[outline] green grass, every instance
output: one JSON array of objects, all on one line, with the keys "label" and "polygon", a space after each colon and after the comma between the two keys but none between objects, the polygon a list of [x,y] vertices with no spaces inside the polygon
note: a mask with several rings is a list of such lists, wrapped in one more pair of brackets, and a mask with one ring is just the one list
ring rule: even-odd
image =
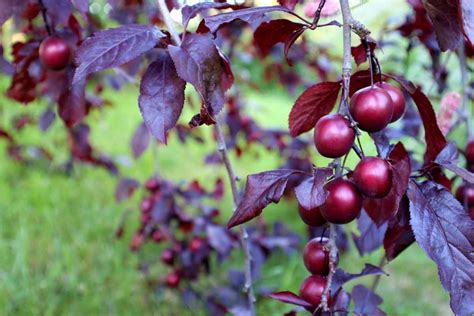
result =
[{"label": "green grass", "polygon": [[[116,179],[105,171],[85,165],[76,165],[73,174],[69,176],[57,171],[57,165],[68,157],[62,148],[65,136],[59,120],[46,134],[39,134],[34,126],[27,127],[19,139],[23,142],[43,144],[58,156],[53,165],[43,164],[23,165],[5,158],[0,165],[0,314],[5,315],[135,315],[195,315],[196,311],[183,308],[173,293],[154,294],[146,288],[142,274],[138,270],[139,256],[128,251],[128,239],[136,226],[136,212],[126,227],[126,237],[122,240],[114,239],[114,231],[125,209],[136,205],[137,197],[124,204],[116,204],[113,200]],[[448,298],[441,288],[434,265],[417,246],[413,246],[385,268],[391,277],[383,277],[378,290],[385,300],[383,308],[390,315],[450,315]],[[151,149],[136,163],[131,162],[128,144],[133,130],[140,119],[136,103],[137,90],[130,89],[117,93],[108,93],[114,107],[94,114],[88,119],[92,126],[92,142],[120,161],[122,173],[144,179],[152,172],[154,165]],[[202,157],[213,149],[213,143],[199,144],[191,142],[183,146],[172,136],[169,146],[158,146],[159,170],[165,176],[177,181],[198,178],[210,184],[216,176],[223,176],[222,170],[202,164]],[[271,258],[258,285],[272,286],[276,289],[298,291],[299,284],[306,274],[300,255],[289,257],[278,254]],[[270,93],[244,95],[254,103],[251,113],[274,126],[283,126],[292,101],[284,92],[276,90]],[[246,158],[238,160],[233,156],[238,173],[242,175],[278,166],[280,158],[255,148]],[[294,204],[284,201],[265,210],[265,219],[270,220],[281,219],[294,229],[303,232],[305,228],[297,218]],[[350,252],[342,257],[341,266],[352,272],[359,272],[365,262],[378,263],[381,253],[360,259],[353,248]],[[41,103],[32,104],[26,109],[2,97],[2,123],[6,124],[13,113],[37,111],[45,105]],[[261,315],[274,315],[289,311],[291,307],[262,297],[257,305]],[[222,206],[227,218],[230,211],[229,197]],[[239,256],[225,267],[239,267]],[[209,139],[210,128],[203,127],[202,134]],[[190,118],[192,111],[187,110],[184,116],[184,121]],[[225,271],[217,268],[217,275],[223,278]],[[157,251],[151,244],[146,251]],[[363,282],[370,284],[372,278],[368,277]],[[317,158],[319,165],[326,162]],[[164,271],[163,267],[158,266],[158,271]],[[7,85],[2,81],[2,89]]]}]

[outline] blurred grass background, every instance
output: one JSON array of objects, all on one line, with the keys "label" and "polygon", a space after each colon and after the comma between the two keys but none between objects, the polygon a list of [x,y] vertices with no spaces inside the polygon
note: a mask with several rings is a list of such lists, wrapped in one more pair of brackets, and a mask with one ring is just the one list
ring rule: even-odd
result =
[{"label": "blurred grass background", "polygon": [[[146,288],[142,273],[138,270],[139,256],[128,251],[128,241],[137,224],[138,214],[136,209],[127,224],[124,240],[115,240],[114,232],[125,209],[136,206],[139,196],[123,204],[116,204],[113,200],[116,180],[103,170],[90,166],[76,164],[72,176],[67,176],[47,165],[37,164],[26,166],[3,157],[0,164],[0,315],[200,315],[199,311],[187,309],[173,293],[152,293]],[[417,246],[413,245],[385,268],[390,277],[383,277],[377,291],[384,299],[382,309],[390,315],[451,315],[447,294],[441,288],[435,266]],[[137,106],[138,89],[130,87],[119,92],[106,91],[105,95],[114,105],[101,112],[95,112],[88,119],[92,133],[92,143],[118,160],[124,174],[144,180],[151,174],[155,164],[151,149],[137,162],[133,162],[129,146],[131,135],[141,118]],[[217,176],[224,176],[223,170],[203,164],[189,163],[189,156],[196,162],[214,150],[212,142],[197,144],[192,141],[183,146],[173,134],[167,146],[158,146],[158,164],[162,175],[176,181],[198,179],[211,186]],[[249,112],[263,124],[270,127],[286,127],[289,110],[298,94],[291,95],[277,86],[260,92],[243,90],[242,96],[249,102]],[[298,291],[299,284],[307,274],[299,254],[288,257],[277,253],[266,265],[261,283],[279,289]],[[393,15],[395,22],[400,22],[407,7],[405,1],[399,0],[389,2],[372,0],[354,9],[354,16],[374,29],[376,39],[381,26]],[[40,133],[35,126],[28,126],[21,134],[22,143],[41,144],[53,152],[59,162],[68,158],[62,147],[67,140],[61,122],[57,121],[46,133]],[[242,176],[276,167],[281,159],[262,150],[254,149],[242,159],[233,158],[238,173]],[[25,108],[2,95],[10,83],[4,76],[0,80],[0,124],[7,125],[12,116],[22,113],[40,112],[46,106],[41,100]],[[293,229],[303,233],[305,227],[297,218],[294,202],[282,202],[267,208],[263,215],[269,221],[280,219]],[[422,67],[428,63],[427,55],[422,49],[416,49],[413,57],[403,72],[411,79],[429,86],[428,80],[418,80],[427,74]],[[382,253],[378,252],[360,259],[354,247],[342,257],[341,266],[350,272],[359,272],[365,262],[377,264]],[[261,297],[258,305],[259,315],[278,315],[291,310],[290,306]],[[338,52],[341,44],[338,29],[315,33],[314,39]],[[399,51],[385,51],[380,56],[383,67],[400,72],[396,64],[384,64],[383,60],[397,54],[404,58],[404,48]],[[227,197],[222,206],[224,221],[230,213],[230,201]],[[257,80],[262,75],[256,63],[249,72]],[[183,122],[188,121],[194,110],[187,109],[182,117]],[[210,127],[201,127],[203,136],[209,138],[211,131]],[[159,253],[156,245],[147,245],[147,251]],[[224,269],[218,269],[217,278],[224,277]],[[240,267],[239,260],[233,260],[231,267]],[[364,284],[371,284],[373,278],[365,277]],[[315,160],[322,164],[326,162],[315,154]],[[0,142],[0,152],[4,152],[4,144]]]}]

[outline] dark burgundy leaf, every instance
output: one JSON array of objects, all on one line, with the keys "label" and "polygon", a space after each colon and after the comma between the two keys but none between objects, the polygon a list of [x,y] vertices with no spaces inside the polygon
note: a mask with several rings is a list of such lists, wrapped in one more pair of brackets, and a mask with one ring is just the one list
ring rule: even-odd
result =
[{"label": "dark burgundy leaf", "polygon": [[471,220],[461,204],[442,186],[430,181],[421,183],[411,180],[409,185],[408,196],[410,200],[410,221],[417,242],[425,252],[437,265],[440,279],[443,286],[449,293],[451,298],[450,305],[456,315],[470,315],[474,313],[474,222]]},{"label": "dark burgundy leaf", "polygon": [[388,195],[382,198],[370,198],[366,197],[364,200],[364,208],[373,221],[379,226],[388,221],[398,210],[400,201],[403,196],[406,192],[408,186],[408,182],[411,172],[411,165],[409,156],[401,142],[398,142],[395,146],[389,156],[388,159],[392,167],[392,187]]},{"label": "dark burgundy leaf", "polygon": [[304,91],[297,99],[289,115],[289,127],[291,136],[295,137],[314,128],[317,121],[323,116],[331,112],[337,100],[339,92],[341,88],[341,82],[322,82],[314,85]]},{"label": "dark burgundy leaf", "polygon": [[371,85],[371,78],[370,71],[368,70],[362,70],[354,73],[351,77],[349,91],[349,96],[351,96],[357,91],[361,89],[370,85]]},{"label": "dark burgundy leaf", "polygon": [[60,23],[67,26],[70,15],[72,11],[72,7],[71,0],[60,0],[62,1],[54,0],[43,0],[44,5],[47,10],[46,10],[49,21],[55,24]]},{"label": "dark burgundy leaf", "polygon": [[389,77],[395,80],[409,93],[416,105],[422,121],[425,132],[426,150],[424,158],[425,164],[431,163],[441,151],[446,146],[447,142],[438,125],[435,112],[434,113],[433,107],[430,101],[422,91],[411,82],[400,77],[391,76]]},{"label": "dark burgundy leaf", "polygon": [[83,13],[87,13],[89,10],[89,0],[71,0],[73,4],[76,8],[78,10]]},{"label": "dark burgundy leaf", "polygon": [[453,143],[448,143],[444,149],[439,153],[434,162],[450,170],[468,182],[474,183],[474,174],[463,168],[457,165],[458,161],[458,151],[456,145],[452,144]]},{"label": "dark burgundy leaf", "polygon": [[148,68],[142,79],[140,86],[140,90],[139,105],[142,116],[146,125],[152,134],[161,142],[167,143],[167,132],[175,126],[183,108],[185,83],[178,75],[174,66],[173,61],[167,52],[160,55]]},{"label": "dark burgundy leaf", "polygon": [[130,197],[134,192],[139,185],[138,181],[134,179],[130,178],[121,178],[116,188],[115,194],[116,202],[120,202]]},{"label": "dark burgundy leaf", "polygon": [[21,13],[28,3],[28,0],[4,0],[0,1],[0,26],[2,26],[5,21],[15,14],[15,15]]},{"label": "dark burgundy leaf", "polygon": [[278,11],[288,12],[291,11],[287,8],[282,6],[266,6],[262,7],[255,7],[238,10],[235,11],[227,12],[204,18],[205,26],[209,29],[211,33],[215,33],[223,24],[229,23],[235,20],[241,20],[250,24],[256,27],[269,18],[265,15],[268,13]]},{"label": "dark burgundy leaf", "polygon": [[147,25],[130,24],[116,28],[110,29],[95,33],[94,36],[89,38],[82,42],[75,55],[75,62],[78,66],[74,76],[73,83],[85,78],[88,74],[109,68],[119,66],[134,59],[153,48],[165,35],[155,26]]},{"label": "dark burgundy leaf", "polygon": [[136,159],[140,157],[148,147],[150,142],[150,134],[148,130],[148,129],[144,123],[140,123],[135,132],[132,138],[131,142],[131,146],[134,158]]},{"label": "dark burgundy leaf", "polygon": [[258,48],[262,56],[262,57],[266,57],[270,52],[272,47],[278,43],[284,43],[286,44],[293,39],[293,34],[298,32],[306,27],[304,24],[297,23],[284,19],[277,19],[266,22],[263,22],[256,30],[254,34],[254,43]]},{"label": "dark burgundy leaf", "polygon": [[288,304],[291,304],[308,308],[312,308],[313,306],[297,295],[289,291],[284,291],[282,292],[278,292],[270,294],[269,297]]},{"label": "dark burgundy leaf", "polygon": [[[351,47],[351,53],[357,66],[367,61],[367,56],[365,48],[363,44],[361,42],[361,44],[355,47]],[[376,47],[376,43],[373,41],[369,41],[368,44],[371,51],[373,55],[373,53]]]},{"label": "dark burgundy leaf", "polygon": [[386,315],[381,311],[380,311],[378,307],[383,301],[381,297],[374,293],[366,287],[362,285],[356,285],[352,290],[352,298],[354,302],[354,312],[356,315],[367,316],[371,316]]},{"label": "dark burgundy leaf", "polygon": [[188,34],[180,47],[170,45],[168,48],[175,65],[178,75],[184,80],[192,84],[201,97],[203,102],[203,106],[197,124],[203,123],[208,124],[212,124],[214,120],[214,116],[222,109],[224,102],[224,92],[231,86],[228,64],[226,65],[212,39],[208,35],[202,34]]},{"label": "dark burgundy leaf", "polygon": [[446,146],[447,142],[438,125],[435,113],[431,104],[428,98],[422,92],[420,88],[417,88],[411,96],[417,107],[421,117],[423,124],[425,132],[426,150],[424,157],[425,163],[428,163],[435,159],[439,152]]},{"label": "dark burgundy leaf", "polygon": [[355,233],[352,233],[352,236],[359,254],[362,256],[367,253],[370,253],[380,247],[383,243],[384,238],[387,228],[387,223],[383,223],[379,228],[375,223],[367,214],[363,209],[360,215],[357,222],[360,235],[356,235]]},{"label": "dark burgundy leaf", "polygon": [[289,10],[293,10],[298,2],[298,0],[278,0],[278,2],[280,5],[285,7],[289,9]]},{"label": "dark burgundy leaf", "polygon": [[379,275],[386,274],[382,269],[373,265],[366,263],[363,269],[360,273],[356,274],[352,274],[344,271],[342,269],[338,268],[333,276],[331,287],[331,291],[335,293],[336,291],[346,283],[355,279],[368,275]]},{"label": "dark burgundy leaf", "polygon": [[289,51],[298,38],[303,34],[306,29],[307,28],[303,27],[292,33],[290,37],[285,41],[284,49],[284,53],[287,63],[291,66],[293,65],[292,61],[288,58]]},{"label": "dark burgundy leaf", "polygon": [[332,169],[328,168],[315,168],[312,177],[305,180],[299,185],[295,189],[295,193],[299,203],[302,207],[308,210],[311,210],[321,205],[326,201],[327,193],[324,189],[324,185],[327,178],[333,174]]},{"label": "dark burgundy leaf", "polygon": [[83,119],[87,113],[87,109],[85,99],[85,94],[86,80],[84,79],[73,84],[71,88],[61,95],[58,101],[58,112],[59,116],[64,122],[68,127],[72,127]]},{"label": "dark burgundy leaf", "polygon": [[409,211],[409,203],[408,199],[405,195],[400,202],[400,205],[396,215],[389,220],[388,224],[388,228],[385,235],[384,240],[385,257],[390,261],[397,257],[399,254],[407,248],[415,241],[412,229],[409,222],[410,218]]},{"label": "dark burgundy leaf", "polygon": [[[460,0],[422,0],[423,4],[432,22],[440,47],[442,51],[451,50],[455,50],[461,42],[463,37],[462,30],[462,24],[459,19],[460,7]],[[472,3],[466,6],[472,7]]]},{"label": "dark burgundy leaf", "polygon": [[301,174],[301,171],[294,170],[280,169],[254,174],[248,176],[246,185],[245,192],[238,206],[233,215],[227,224],[228,228],[244,223],[260,215],[266,206],[271,203],[278,203],[284,192],[288,181],[291,176],[295,174]]}]

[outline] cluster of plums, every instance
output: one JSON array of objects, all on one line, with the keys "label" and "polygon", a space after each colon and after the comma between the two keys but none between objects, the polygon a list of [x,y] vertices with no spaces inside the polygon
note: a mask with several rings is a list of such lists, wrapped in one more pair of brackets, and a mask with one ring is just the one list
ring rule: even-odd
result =
[{"label": "cluster of plums", "polygon": [[[363,157],[355,168],[350,179],[340,177],[332,180],[325,185],[325,189],[328,195],[325,201],[321,206],[309,210],[299,206],[299,215],[308,226],[320,226],[328,222],[339,224],[349,223],[359,216],[362,206],[364,196],[370,198],[383,198],[389,193],[392,187],[392,169],[390,163],[383,159],[376,157]],[[390,123],[399,119],[405,111],[405,100],[402,92],[397,88],[385,82],[358,90],[352,97],[349,110],[352,117],[357,123],[358,128],[371,133],[380,131]],[[330,114],[321,118],[316,124],[314,134],[314,141],[316,148],[321,155],[330,158],[339,158],[347,154],[351,149],[354,143],[356,132],[349,119],[340,114]],[[305,247],[303,256],[305,266],[312,275],[304,280],[300,288],[300,296],[314,306],[319,306],[326,284],[326,277],[329,272],[329,251],[326,247],[327,239],[319,238],[310,241]]]},{"label": "cluster of plums", "polygon": [[70,47],[67,42],[63,39],[56,36],[49,36],[42,41],[39,48],[39,57],[41,62],[44,67],[48,69],[57,71],[65,69],[69,65],[71,58],[72,53]]},{"label": "cluster of plums", "polygon": [[[457,189],[455,195],[459,202],[465,207],[471,218],[474,220],[474,185],[466,183],[462,183]],[[467,169],[472,172],[474,171],[474,140],[470,140],[467,145],[464,152],[466,160]]]},{"label": "cluster of plums", "polygon": [[[327,238],[316,238],[309,241],[306,245],[303,252],[303,256],[305,267],[311,274],[311,276],[307,277],[302,283],[300,287],[300,297],[307,301],[309,303],[316,307],[320,304],[326,285],[327,280],[326,278],[330,271],[329,260],[329,251],[326,247],[327,242]],[[330,299],[328,291],[328,302]]]},{"label": "cluster of plums", "polygon": [[[387,161],[377,157],[364,157],[357,165],[350,180],[342,178],[335,179],[327,184],[325,188],[328,194],[327,198],[324,204],[317,208],[312,210],[299,209],[303,221],[310,226],[319,226],[327,221],[337,224],[347,224],[359,216],[364,196],[371,198],[383,198],[390,192],[392,185],[392,173],[391,166]],[[352,96],[350,104],[350,112],[360,129],[369,132],[379,132],[390,123],[399,119],[405,111],[405,100],[402,92],[397,88],[387,83],[383,82],[359,90]],[[356,133],[350,121],[341,114],[330,114],[323,117],[315,124],[314,140],[316,148],[321,155],[330,158],[338,158],[347,154],[352,148]]]}]

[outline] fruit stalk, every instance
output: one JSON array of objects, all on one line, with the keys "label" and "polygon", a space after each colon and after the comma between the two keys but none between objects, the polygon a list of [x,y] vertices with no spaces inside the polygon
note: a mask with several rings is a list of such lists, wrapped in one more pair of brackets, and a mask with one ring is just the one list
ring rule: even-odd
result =
[{"label": "fruit stalk", "polygon": [[42,17],[44,21],[47,32],[50,37],[52,35],[52,31],[50,26],[48,22],[47,15],[47,9],[44,5],[43,0],[39,0],[38,2],[39,2],[41,9]]}]

